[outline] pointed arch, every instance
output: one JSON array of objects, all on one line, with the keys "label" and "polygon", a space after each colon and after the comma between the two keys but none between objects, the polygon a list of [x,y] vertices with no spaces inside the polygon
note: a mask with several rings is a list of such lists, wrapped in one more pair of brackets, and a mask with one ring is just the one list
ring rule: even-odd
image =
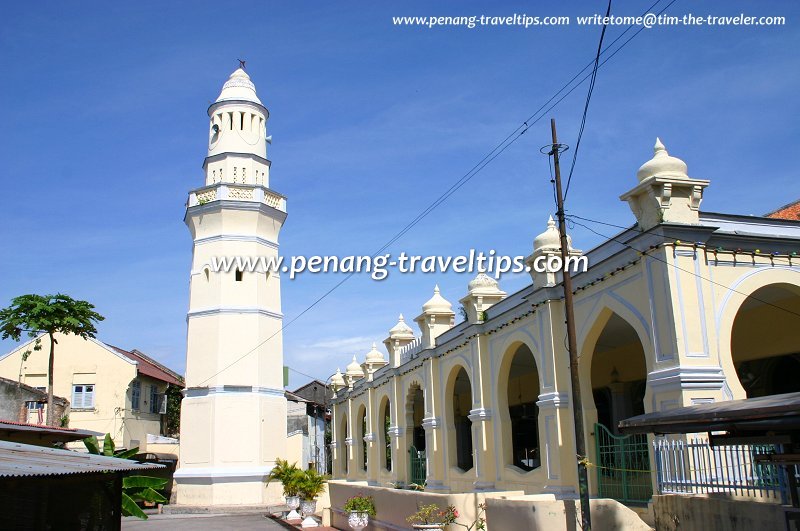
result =
[{"label": "pointed arch", "polygon": [[379,459],[381,468],[390,473],[393,467],[392,460],[392,447],[389,435],[389,429],[391,425],[391,400],[387,393],[379,397],[377,437],[379,452]]},{"label": "pointed arch", "polygon": [[473,383],[469,368],[464,364],[457,362],[450,369],[446,380],[445,391],[445,415],[446,435],[449,460],[449,465],[466,472],[473,468],[474,462],[472,432],[472,421],[468,418],[473,405]]},{"label": "pointed arch", "polygon": [[356,458],[358,465],[357,469],[360,471],[365,472],[368,466],[368,451],[366,437],[368,428],[367,409],[365,404],[361,404],[358,409],[358,412],[356,416],[356,424],[354,428],[357,434],[354,444],[358,450],[356,453]]},{"label": "pointed arch", "polygon": [[[789,318],[794,322],[794,317],[777,309],[773,313],[775,318],[766,320],[764,328],[747,332],[740,317],[746,312],[756,315],[753,311],[756,306],[762,306],[762,312],[768,309],[773,302],[765,300],[775,297],[774,290],[782,290],[789,296],[800,297],[800,269],[785,267],[771,267],[752,270],[743,275],[727,289],[718,308],[715,321],[717,336],[717,345],[720,363],[726,375],[726,379],[733,398],[746,398],[748,394],[748,387],[753,395],[752,383],[745,374],[740,380],[739,371],[756,373],[773,370],[781,364],[776,360],[776,367],[744,368],[740,365],[748,356],[744,357],[736,353],[737,345],[743,345],[741,336],[737,342],[735,335],[737,331],[739,336],[755,333],[767,333],[771,325],[776,325]],[[786,331],[798,329],[787,325]],[[800,317],[798,317],[796,326],[800,326]],[[780,352],[784,354],[792,354],[789,352]],[[744,378],[746,386],[741,382]]]},{"label": "pointed arch", "polygon": [[343,413],[337,427],[337,444],[340,449],[339,454],[339,468],[340,472],[343,476],[347,476],[348,472],[349,444],[349,426],[347,413]]},{"label": "pointed arch", "polygon": [[495,400],[497,417],[499,421],[501,462],[506,466],[514,467],[519,473],[525,473],[538,468],[541,464],[538,399],[542,388],[542,383],[536,353],[531,343],[520,339],[508,344],[500,357],[496,379],[498,383]]},{"label": "pointed arch", "polygon": [[[594,425],[600,416],[605,418],[606,422],[611,423],[610,397],[605,388],[614,378],[620,378],[619,371],[627,371],[621,378],[631,382],[636,382],[628,392],[636,395],[637,404],[636,408],[643,407],[644,411],[650,411],[650,390],[646,384],[647,376],[654,368],[655,363],[650,335],[643,325],[643,318],[628,305],[622,303],[617,299],[604,295],[585,321],[582,337],[578,340],[579,350],[579,360],[578,367],[584,413],[584,429],[587,434],[594,432]],[[609,367],[599,367],[595,362],[599,340],[610,325],[625,333],[629,348],[635,352],[637,342],[640,349],[638,353],[632,355],[630,362],[616,364],[611,360]],[[598,406],[595,396],[600,403],[600,415],[598,415]]]}]

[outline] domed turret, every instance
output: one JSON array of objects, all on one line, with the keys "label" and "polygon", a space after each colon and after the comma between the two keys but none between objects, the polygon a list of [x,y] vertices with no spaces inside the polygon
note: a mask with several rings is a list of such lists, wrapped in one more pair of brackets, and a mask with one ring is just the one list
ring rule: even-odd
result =
[{"label": "domed turret", "polygon": [[376,347],[376,343],[373,342],[371,350],[367,354],[365,360],[368,363],[381,363],[385,362],[383,355],[378,351]]},{"label": "domed turret", "polygon": [[435,338],[450,329],[454,324],[455,319],[455,314],[452,309],[452,304],[441,295],[437,284],[434,288],[433,296],[422,306],[422,313],[414,319],[422,332],[421,341],[422,348],[433,348],[435,345]]},{"label": "domed turret", "polygon": [[373,343],[372,348],[366,355],[364,364],[361,366],[365,369],[369,381],[372,381],[375,371],[388,364],[388,363],[384,358],[380,351],[377,350],[375,343]]},{"label": "domed turret", "polygon": [[255,86],[244,69],[240,67],[231,74],[229,78],[224,84],[216,102],[236,100],[253,102],[262,105],[261,100],[257,97]]},{"label": "domed turret", "polygon": [[684,161],[676,157],[670,156],[663,143],[657,137],[654,149],[654,156],[640,167],[637,173],[637,179],[641,182],[650,177],[656,176],[683,179],[689,179],[688,173],[688,167]]},{"label": "domed turret", "polygon": [[337,367],[336,373],[332,376],[331,381],[331,386],[335,395],[338,390],[343,388],[347,385],[339,368]]},{"label": "domed turret", "polygon": [[466,310],[468,322],[473,324],[483,322],[485,317],[485,312],[492,306],[506,297],[506,293],[499,288],[499,284],[497,280],[489,276],[485,272],[480,272],[473,280],[468,283],[468,294],[460,300],[461,303]]},{"label": "domed turret", "polygon": [[482,271],[475,278],[468,283],[468,289],[469,293],[474,293],[480,291],[490,291],[492,292],[499,291],[499,285],[498,281],[492,278]]},{"label": "domed turret", "polygon": [[[534,238],[533,245],[533,252],[547,250],[560,250],[561,246],[560,239],[560,232],[551,214],[548,220],[546,230]],[[568,248],[572,250],[572,243],[571,238],[568,234],[567,238]]]},{"label": "domed turret", "polygon": [[363,369],[356,359],[356,356],[354,355],[351,363],[347,365],[346,370],[346,376],[348,377],[349,385],[352,386],[355,381],[365,377]]},{"label": "domed turret", "polygon": [[441,296],[439,288],[437,284],[434,289],[434,294],[422,307],[424,313],[439,313],[443,312],[445,313],[452,312],[452,304]]},{"label": "domed turret", "polygon": [[389,354],[389,360],[393,367],[397,367],[401,364],[400,353],[405,347],[416,340],[413,330],[406,323],[402,314],[400,314],[396,325],[389,330],[389,336],[383,342]]},{"label": "domed turret", "polygon": [[637,172],[638,185],[619,197],[622,200],[627,201],[637,220],[640,230],[648,230],[662,223],[698,224],[700,204],[709,181],[689,177],[687,165],[683,160],[670,155],[662,142],[657,137],[653,157],[642,165]]},{"label": "domed turret", "polygon": [[390,338],[408,337],[409,335],[412,339],[414,337],[413,330],[406,323],[404,319],[403,314],[400,314],[396,325],[389,330]]}]

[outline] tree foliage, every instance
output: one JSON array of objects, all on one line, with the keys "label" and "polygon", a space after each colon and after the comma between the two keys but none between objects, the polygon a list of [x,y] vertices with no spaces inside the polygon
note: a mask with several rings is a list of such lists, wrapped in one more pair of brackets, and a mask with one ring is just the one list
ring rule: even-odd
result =
[{"label": "tree foliage", "polygon": [[166,392],[167,410],[164,421],[164,434],[171,436],[178,436],[180,431],[180,418],[182,398],[182,391],[180,387],[173,385],[169,385]]},{"label": "tree foliage", "polygon": [[[53,406],[53,371],[56,340],[55,333],[74,334],[84,339],[93,338],[98,334],[94,324],[105,318],[94,310],[94,306],[86,301],[73,299],[67,295],[59,293],[54,295],[44,295],[28,294],[13,298],[10,306],[0,309],[0,334],[3,340],[9,338],[19,342],[23,334],[35,339],[33,350],[41,350],[41,335],[48,335],[50,342],[48,381],[47,423],[52,427],[55,423],[55,412]],[[30,350],[23,354],[24,359],[30,354]]]},{"label": "tree foliage", "polygon": [[112,437],[107,433],[105,436],[102,449],[100,448],[98,440],[96,436],[91,436],[82,440],[90,454],[121,458],[122,459],[130,459],[138,453],[139,448],[116,450]]}]

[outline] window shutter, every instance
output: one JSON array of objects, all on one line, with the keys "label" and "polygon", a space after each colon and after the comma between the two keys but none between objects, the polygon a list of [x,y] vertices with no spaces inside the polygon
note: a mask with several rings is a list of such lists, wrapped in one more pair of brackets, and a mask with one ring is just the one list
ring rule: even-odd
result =
[{"label": "window shutter", "polygon": [[76,409],[80,409],[84,407],[83,404],[83,385],[73,385],[72,404],[72,408]]},{"label": "window shutter", "polygon": [[84,403],[85,408],[94,408],[94,386],[92,385],[90,386],[85,386]]}]

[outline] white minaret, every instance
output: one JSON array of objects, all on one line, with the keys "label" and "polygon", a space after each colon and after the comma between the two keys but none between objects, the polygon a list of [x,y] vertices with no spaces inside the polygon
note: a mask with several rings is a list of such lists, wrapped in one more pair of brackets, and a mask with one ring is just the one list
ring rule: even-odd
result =
[{"label": "white minaret", "polygon": [[266,158],[268,110],[263,106],[247,73],[240,67],[229,77],[216,101],[209,108],[208,155],[204,161],[205,185],[190,192],[185,219],[193,238],[193,246],[187,340],[186,389],[182,404],[180,464],[176,475],[178,504],[197,506],[220,505],[258,505],[278,500],[280,485],[264,486],[263,480],[277,457],[286,457],[286,401],[284,397],[280,280],[277,273],[230,270],[214,272],[213,257],[235,257],[278,256],[278,235],[286,216],[286,199],[269,188],[270,161]]}]

